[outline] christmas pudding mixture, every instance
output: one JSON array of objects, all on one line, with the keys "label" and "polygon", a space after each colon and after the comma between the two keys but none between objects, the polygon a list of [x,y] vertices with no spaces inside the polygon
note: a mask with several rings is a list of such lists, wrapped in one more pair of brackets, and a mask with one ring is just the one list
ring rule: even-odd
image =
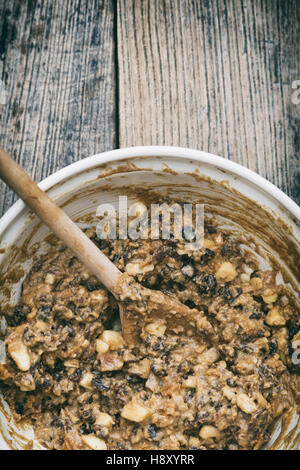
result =
[{"label": "christmas pudding mixture", "polygon": [[128,348],[120,332],[117,303],[112,296],[63,245],[54,238],[50,237],[48,253],[37,260],[24,282],[20,302],[5,315],[7,326],[5,337],[6,362],[0,365],[1,390],[16,420],[33,424],[36,439],[45,447],[52,449],[258,449],[269,440],[272,426],[277,417],[294,407],[299,397],[299,370],[292,360],[295,341],[300,338],[299,312],[283,288],[276,280],[277,270],[260,271],[255,261],[234,236],[221,230],[213,220],[206,220],[203,249],[185,252],[183,240],[98,240],[93,227],[86,232],[120,270],[133,277],[144,286],[172,295],[188,306],[203,313],[214,329],[218,341],[213,344],[203,335],[189,337],[169,331],[162,320],[146,324],[141,333],[141,345],[137,348]]}]

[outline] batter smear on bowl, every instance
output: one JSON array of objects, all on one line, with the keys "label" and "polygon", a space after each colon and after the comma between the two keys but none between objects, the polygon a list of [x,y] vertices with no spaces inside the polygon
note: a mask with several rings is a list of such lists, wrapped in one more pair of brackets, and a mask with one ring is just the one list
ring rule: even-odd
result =
[{"label": "batter smear on bowl", "polygon": [[206,220],[204,247],[200,250],[185,252],[183,240],[98,240],[93,227],[86,232],[117,267],[148,288],[162,291],[203,314],[214,330],[216,341],[205,335],[189,336],[169,331],[162,319],[143,325],[139,348],[128,349],[118,328],[118,306],[111,294],[81,265],[71,252],[53,237],[49,239],[50,249],[34,265],[23,284],[23,291],[18,305],[6,314],[7,328],[5,340],[7,353],[7,363],[0,365],[1,389],[17,420],[33,424],[36,439],[46,448],[57,449],[258,449],[270,439],[271,427],[277,417],[296,406],[299,395],[299,369],[292,361],[293,345],[300,336],[299,312],[282,286],[276,282],[277,269],[261,271],[254,259],[241,247],[238,239],[219,228],[214,220]]}]

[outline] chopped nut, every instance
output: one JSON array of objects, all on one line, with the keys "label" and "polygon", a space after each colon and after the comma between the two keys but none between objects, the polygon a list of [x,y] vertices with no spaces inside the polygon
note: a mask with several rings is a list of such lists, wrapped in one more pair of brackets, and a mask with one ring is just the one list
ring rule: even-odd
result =
[{"label": "chopped nut", "polygon": [[55,275],[51,273],[47,273],[45,277],[45,283],[49,285],[53,285],[54,284],[56,280],[56,276]]},{"label": "chopped nut", "polygon": [[263,283],[261,279],[262,278],[257,277],[253,277],[250,281],[251,286],[256,290],[258,290],[262,289],[263,285]]},{"label": "chopped nut", "polygon": [[30,369],[31,363],[30,358],[27,347],[26,346],[22,341],[20,338],[16,338],[15,340],[9,343],[8,344],[7,348],[10,355],[16,364],[19,370],[23,371],[27,371]]},{"label": "chopped nut", "polygon": [[96,342],[96,350],[98,353],[99,354],[105,354],[109,349],[109,345],[105,342],[100,339],[97,339]]},{"label": "chopped nut", "polygon": [[130,421],[136,422],[138,423],[143,421],[150,417],[152,413],[151,409],[137,403],[131,402],[129,403],[123,407],[121,414],[122,417]]},{"label": "chopped nut", "polygon": [[220,436],[220,434],[217,428],[211,425],[203,425],[199,433],[200,438],[204,439],[205,440],[213,438],[218,439]]},{"label": "chopped nut", "polygon": [[278,344],[278,349],[282,351],[284,351],[286,347],[288,340],[288,332],[287,328],[280,328],[279,330],[275,331],[274,336]]},{"label": "chopped nut", "polygon": [[278,297],[277,293],[270,289],[266,289],[263,294],[262,297],[264,302],[267,303],[267,304],[276,302],[276,301]]},{"label": "chopped nut", "polygon": [[89,390],[91,390],[93,389],[92,382],[94,376],[93,375],[91,372],[86,372],[81,379],[79,383],[80,385],[81,386]]},{"label": "chopped nut", "polygon": [[149,324],[145,326],[145,331],[150,334],[158,337],[163,336],[166,330],[166,325],[161,321],[156,321],[158,322],[149,323]]},{"label": "chopped nut", "polygon": [[150,373],[150,371],[151,363],[149,359],[146,358],[136,363],[132,363],[128,369],[128,373],[137,375],[145,379],[147,379]]},{"label": "chopped nut", "polygon": [[254,401],[253,399],[252,399],[247,395],[243,393],[239,393],[237,396],[237,400],[236,402],[238,407],[243,411],[248,414],[252,414],[253,413],[257,410],[257,406]]},{"label": "chopped nut", "polygon": [[183,387],[186,388],[196,388],[197,380],[198,379],[194,376],[189,376],[183,383]]},{"label": "chopped nut", "polygon": [[142,263],[128,263],[125,268],[128,275],[134,276],[140,274],[144,274],[148,272],[153,271],[154,267],[154,265],[153,264],[149,264],[144,266],[142,266]]},{"label": "chopped nut", "polygon": [[112,417],[107,413],[102,412],[98,412],[96,416],[96,419],[94,424],[101,426],[107,427],[111,427],[114,423],[114,421]]},{"label": "chopped nut", "polygon": [[181,268],[181,272],[186,276],[190,278],[192,278],[194,274],[194,269],[192,265],[191,264],[187,264]]},{"label": "chopped nut", "polygon": [[109,353],[109,352],[104,354],[99,357],[101,365],[100,364],[100,369],[102,372],[109,371],[121,370],[124,364],[124,361],[119,357],[117,353]]},{"label": "chopped nut", "polygon": [[78,359],[68,359],[64,361],[64,366],[67,368],[74,369],[79,368],[79,366],[80,364]]},{"label": "chopped nut", "polygon": [[223,395],[229,400],[231,401],[232,400],[236,397],[236,395],[234,391],[235,390],[231,390],[233,389],[227,386],[225,386],[222,390]]},{"label": "chopped nut", "polygon": [[91,302],[93,302],[93,304],[97,303],[97,306],[104,306],[107,302],[107,297],[104,292],[103,290],[96,290],[94,291],[89,293],[89,297]]},{"label": "chopped nut", "polygon": [[209,239],[204,239],[203,244],[203,248],[213,249],[216,248],[214,241],[213,241]]},{"label": "chopped nut", "polygon": [[202,365],[204,363],[210,365],[214,363],[219,358],[219,354],[217,350],[214,348],[210,348],[210,349],[202,353],[199,357],[199,361]]},{"label": "chopped nut", "polygon": [[200,440],[198,438],[191,436],[189,439],[189,447],[192,448],[196,448],[200,446]]},{"label": "chopped nut", "polygon": [[237,272],[233,264],[229,262],[223,262],[217,271],[215,276],[218,281],[231,281],[237,276]]},{"label": "chopped nut", "polygon": [[117,331],[111,330],[105,330],[102,335],[101,338],[102,341],[108,344],[110,350],[118,350],[123,348],[125,344],[121,333]]},{"label": "chopped nut", "polygon": [[249,283],[250,281],[250,275],[247,273],[243,273],[240,275],[240,279],[242,283]]},{"label": "chopped nut", "polygon": [[89,435],[85,435],[81,436],[82,441],[91,449],[94,450],[107,450],[107,447],[105,443],[102,439],[99,439],[96,435],[92,434],[87,434]]},{"label": "chopped nut", "polygon": [[282,315],[277,307],[273,307],[269,312],[267,315],[266,319],[266,323],[271,326],[284,326],[286,323],[286,321],[283,315]]}]

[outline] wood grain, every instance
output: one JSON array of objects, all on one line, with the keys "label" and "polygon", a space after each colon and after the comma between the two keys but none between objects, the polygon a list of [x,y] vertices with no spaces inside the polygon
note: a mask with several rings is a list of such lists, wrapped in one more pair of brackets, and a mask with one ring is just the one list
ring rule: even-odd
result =
[{"label": "wood grain", "polygon": [[299,35],[300,1],[294,0],[118,0],[118,35],[119,133],[121,146],[157,144],[178,145],[201,149],[220,155],[247,166],[267,178],[300,203],[299,123],[300,106],[292,103],[292,82],[300,78]]},{"label": "wood grain", "polygon": [[[116,147],[115,116],[115,55],[114,4],[113,0],[44,0],[40,2],[33,0],[16,0],[12,2],[0,0],[0,79],[4,84],[7,95],[7,103],[0,107],[0,145],[22,165],[24,169],[38,181],[62,167],[84,157]],[[1,182],[0,187],[0,213],[4,212],[16,198]]]}]

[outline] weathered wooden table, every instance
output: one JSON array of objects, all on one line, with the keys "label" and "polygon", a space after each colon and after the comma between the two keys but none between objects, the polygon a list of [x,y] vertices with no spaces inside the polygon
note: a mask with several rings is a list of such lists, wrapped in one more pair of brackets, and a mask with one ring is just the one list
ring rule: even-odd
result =
[{"label": "weathered wooden table", "polygon": [[[276,184],[299,203],[300,199],[299,129],[300,95],[293,87],[300,78],[299,42],[300,0],[13,0],[0,0],[0,144],[38,181],[56,170],[77,160],[105,150],[132,145],[165,144],[192,147],[220,155],[249,167]],[[16,198],[2,183],[0,189],[0,213],[4,212]]]}]

